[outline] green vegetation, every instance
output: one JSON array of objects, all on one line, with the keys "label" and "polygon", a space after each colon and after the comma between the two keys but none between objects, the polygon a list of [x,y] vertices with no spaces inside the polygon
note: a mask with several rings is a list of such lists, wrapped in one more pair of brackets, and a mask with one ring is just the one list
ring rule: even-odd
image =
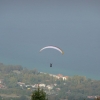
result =
[{"label": "green vegetation", "polygon": [[41,73],[39,72],[35,69],[30,70],[22,67],[23,66],[17,65],[16,66],[10,65],[5,65],[1,63],[0,64],[0,100],[3,98],[3,100],[30,100],[31,98],[31,94],[36,92],[35,89],[36,91],[38,87],[37,84],[40,84],[40,89],[42,89],[45,91],[40,93],[44,93],[45,92],[48,96],[48,100],[74,100],[72,99],[81,100],[85,100],[89,99],[90,100],[87,96],[93,96],[91,97],[99,96],[100,94],[100,80],[95,80],[89,79],[83,76],[79,76],[77,75],[72,77],[68,77],[68,79],[67,80],[63,80],[62,78],[57,79],[56,77],[50,76],[50,75],[45,73]]},{"label": "green vegetation", "polygon": [[46,94],[43,90],[42,88],[41,91],[38,85],[38,89],[33,92],[31,98],[31,100],[48,100]]}]

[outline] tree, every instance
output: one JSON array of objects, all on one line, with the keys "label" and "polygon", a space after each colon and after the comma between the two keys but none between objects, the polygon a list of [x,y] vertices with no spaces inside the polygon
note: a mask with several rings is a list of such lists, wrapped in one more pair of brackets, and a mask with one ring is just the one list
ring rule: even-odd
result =
[{"label": "tree", "polygon": [[34,91],[33,92],[31,96],[31,100],[48,100],[48,99],[45,92],[44,91],[44,90],[39,88],[39,87],[38,85],[38,89]]},{"label": "tree", "polygon": [[2,97],[0,95],[0,100],[2,100]]}]

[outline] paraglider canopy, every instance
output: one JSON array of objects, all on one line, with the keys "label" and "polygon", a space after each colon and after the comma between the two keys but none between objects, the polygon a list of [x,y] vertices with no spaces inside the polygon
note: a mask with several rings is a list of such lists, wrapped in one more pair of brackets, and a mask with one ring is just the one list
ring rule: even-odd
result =
[{"label": "paraglider canopy", "polygon": [[47,47],[42,47],[44,48],[40,49],[40,52],[45,49],[51,48],[52,49],[58,50],[61,54],[64,54],[64,52],[59,48],[55,46],[45,46]]}]

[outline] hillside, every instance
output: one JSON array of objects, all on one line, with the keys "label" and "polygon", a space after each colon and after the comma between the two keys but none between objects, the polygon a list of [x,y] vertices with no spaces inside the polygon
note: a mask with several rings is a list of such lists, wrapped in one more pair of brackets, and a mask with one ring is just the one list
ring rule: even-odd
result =
[{"label": "hillside", "polygon": [[100,82],[99,80],[95,80],[89,79],[84,76],[78,76],[78,75],[70,77],[71,76],[64,76],[60,74],[56,75],[46,73],[42,72],[40,72],[36,69],[31,70],[21,67],[23,66],[17,65],[5,65],[2,63],[0,63],[0,96],[6,100],[8,100],[12,98],[14,100],[23,100],[20,98],[25,98],[23,99],[29,100],[30,98],[31,93],[36,89],[37,89],[38,83],[41,89],[42,87],[47,94],[49,99],[50,100],[67,100],[78,99],[76,100],[84,99],[88,99],[95,98],[95,97],[100,95]]}]

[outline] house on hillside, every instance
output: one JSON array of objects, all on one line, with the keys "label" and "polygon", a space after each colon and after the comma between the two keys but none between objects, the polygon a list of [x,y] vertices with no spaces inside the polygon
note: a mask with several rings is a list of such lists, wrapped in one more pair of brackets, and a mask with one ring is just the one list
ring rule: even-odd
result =
[{"label": "house on hillside", "polygon": [[53,89],[53,86],[49,85],[45,86],[48,87],[46,88],[50,90]]},{"label": "house on hillside", "polygon": [[33,87],[31,88],[38,88],[39,84],[30,85]]},{"label": "house on hillside", "polygon": [[0,84],[0,89],[6,87],[4,85]]},{"label": "house on hillside", "polygon": [[13,70],[14,73],[18,74],[22,73],[21,72],[17,70]]},{"label": "house on hillside", "polygon": [[60,78],[62,78],[64,76],[61,74],[56,75]]},{"label": "house on hillside", "polygon": [[46,87],[46,85],[44,84],[39,84],[39,87]]},{"label": "house on hillside", "polygon": [[68,78],[68,76],[66,76],[62,77],[63,80],[67,80]]},{"label": "house on hillside", "polygon": [[2,83],[1,79],[0,82],[1,83]]},{"label": "house on hillside", "polygon": [[25,86],[25,83],[21,82],[17,82],[17,84],[21,86]]},{"label": "house on hillside", "polygon": [[98,97],[96,96],[87,96],[88,99],[96,99]]}]

